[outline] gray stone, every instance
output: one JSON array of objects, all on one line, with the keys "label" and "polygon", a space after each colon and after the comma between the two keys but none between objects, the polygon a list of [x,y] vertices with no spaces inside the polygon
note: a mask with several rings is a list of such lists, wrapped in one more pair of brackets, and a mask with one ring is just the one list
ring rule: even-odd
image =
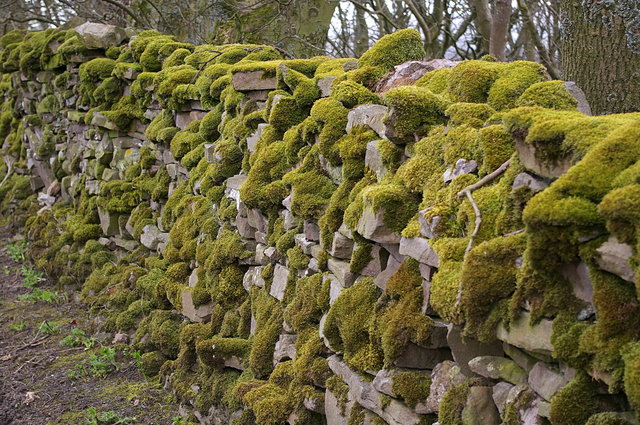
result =
[{"label": "gray stone", "polygon": [[[370,276],[375,277],[379,275],[382,271],[383,264],[387,265],[386,264],[386,257],[383,258],[383,254],[387,252],[377,244],[371,245],[371,260],[360,270],[360,274],[366,276]],[[354,247],[354,251],[358,249],[359,245],[356,243]]]},{"label": "gray stone", "polygon": [[253,286],[261,287],[260,288],[265,286],[265,282],[261,274],[264,267],[257,266],[253,266],[248,269],[243,278],[243,286],[248,293]]},{"label": "gray stone", "polygon": [[306,240],[317,242],[320,240],[320,230],[319,226],[315,223],[306,219],[303,224],[303,229]]},{"label": "gray stone", "polygon": [[101,229],[106,236],[113,236],[119,234],[119,215],[110,212],[102,208],[98,207],[98,212]]},{"label": "gray stone", "polygon": [[313,242],[309,241],[305,238],[304,234],[300,233],[302,234],[296,234],[294,237],[295,245],[301,248],[302,252],[306,255],[311,255],[312,246],[317,245]]},{"label": "gray stone", "polygon": [[395,399],[385,400],[383,409],[383,401],[380,394],[373,386],[372,382],[366,380],[353,370],[336,355],[334,355],[328,358],[329,367],[337,375],[349,386],[349,395],[363,407],[373,412],[378,415],[390,425],[411,425],[420,423],[421,418],[414,411]]},{"label": "gray stone", "polygon": [[319,395],[315,396],[309,396],[305,397],[303,401],[303,405],[307,410],[318,413],[324,414],[325,410],[325,403],[324,394],[320,393]]},{"label": "gray stone", "polygon": [[478,168],[478,163],[474,160],[467,160],[462,158],[458,159],[453,167],[446,170],[443,175],[443,179],[445,183],[447,183],[462,175],[470,174],[476,172]]},{"label": "gray stone", "polygon": [[276,75],[270,75],[264,70],[256,70],[254,71],[240,71],[232,74],[232,83],[235,90],[240,92],[262,90],[276,90]]},{"label": "gray stone", "polygon": [[402,263],[396,259],[393,255],[390,255],[387,260],[385,269],[374,278],[374,282],[379,288],[384,290],[386,289],[386,285],[390,277],[394,275],[399,269]]},{"label": "gray stone", "polygon": [[216,145],[214,144],[204,144],[204,156],[207,162],[210,163],[214,163],[219,161],[216,160],[215,149]]},{"label": "gray stone", "polygon": [[463,337],[461,330],[458,326],[450,325],[448,331],[447,338],[447,342],[452,352],[453,359],[457,362],[461,372],[467,376],[477,376],[468,365],[470,360],[479,356],[500,356],[504,353],[499,344],[491,343],[484,343],[471,338],[467,338]]},{"label": "gray stone", "polygon": [[465,406],[462,412],[462,425],[497,425],[501,423],[500,415],[493,401],[492,394],[492,387],[482,386],[474,386],[469,389],[469,392]]},{"label": "gray stone", "polygon": [[535,193],[539,192],[545,189],[549,186],[544,180],[535,177],[525,172],[522,172],[516,176],[513,182],[512,187],[512,191],[525,187],[531,191]]},{"label": "gray stone", "polygon": [[257,129],[252,135],[247,138],[247,147],[250,153],[254,153],[255,151],[256,146],[258,142],[262,136],[264,129],[270,124],[264,123],[259,123]]},{"label": "gray stone", "polygon": [[505,357],[493,356],[481,356],[471,359],[468,364],[471,370],[478,375],[492,379],[507,381],[508,382],[515,385],[521,385],[526,383],[527,379],[527,375],[525,371],[513,361]]},{"label": "gray stone", "polygon": [[459,62],[443,59],[433,59],[426,61],[410,61],[396,66],[390,71],[375,85],[374,90],[377,93],[383,93],[395,87],[408,85],[412,85],[421,77],[427,73],[437,69],[455,67]]},{"label": "gray stone", "polygon": [[406,346],[404,352],[396,359],[394,363],[397,367],[413,369],[433,369],[438,363],[452,359],[451,352],[448,348],[427,348],[419,346],[410,342]]},{"label": "gray stone", "polygon": [[188,112],[180,112],[176,113],[175,120],[176,127],[177,127],[181,130],[185,130],[191,122],[203,119],[206,114],[206,111],[199,111],[195,110]]},{"label": "gray stone", "polygon": [[188,280],[188,286],[191,288],[195,287],[197,284],[199,280],[198,276],[198,272],[199,268],[194,268],[191,273]]},{"label": "gray stone", "polygon": [[182,306],[181,313],[188,318],[193,322],[201,323],[207,321],[211,315],[214,304],[212,301],[207,304],[196,307],[194,305],[190,288],[181,291],[181,301]]},{"label": "gray stone", "polygon": [[507,343],[503,343],[503,349],[506,355],[516,362],[519,366],[523,368],[527,373],[534,367],[538,360],[521,350]]},{"label": "gray stone", "polygon": [[407,255],[428,266],[437,267],[439,266],[439,258],[435,251],[431,248],[427,239],[418,237],[412,238],[401,237],[399,251],[401,255]]},{"label": "gray stone", "polygon": [[258,209],[248,209],[247,214],[248,224],[255,229],[260,232],[266,232],[268,229],[268,220],[266,216]]},{"label": "gray stone", "polygon": [[341,166],[333,166],[323,155],[319,155],[319,160],[321,168],[326,172],[334,184],[340,185],[342,181],[342,170]]},{"label": "gray stone", "polygon": [[420,230],[423,237],[430,238],[437,238],[438,236],[437,229],[441,221],[441,216],[435,216],[428,218],[424,215],[432,208],[426,208],[428,209],[421,210],[418,215],[418,219],[420,226]]},{"label": "gray stone", "polygon": [[435,366],[431,374],[431,383],[429,395],[427,399],[424,403],[420,403],[416,405],[416,412],[420,414],[430,414],[437,413],[442,399],[447,392],[453,388],[463,383],[467,378],[461,371],[458,365],[451,361],[445,361]]},{"label": "gray stone", "polygon": [[339,282],[343,288],[347,288],[353,285],[357,276],[350,272],[350,263],[333,258],[329,258],[327,264],[328,269],[334,274]]},{"label": "gray stone", "polygon": [[634,282],[634,273],[629,264],[629,260],[633,255],[633,251],[631,246],[627,244],[619,242],[614,236],[610,236],[608,240],[596,249],[597,254],[596,259],[598,266],[604,270],[617,275],[623,279],[630,282]]},{"label": "gray stone", "polygon": [[492,396],[494,403],[498,409],[498,410],[501,415],[504,410],[509,393],[514,386],[514,385],[510,384],[506,382],[499,382],[493,387],[493,391]]},{"label": "gray stone", "polygon": [[342,259],[347,259],[351,258],[352,253],[354,245],[353,241],[342,234],[336,231],[334,234],[332,245],[329,251],[328,250],[329,254],[335,257]]},{"label": "gray stone", "polygon": [[543,362],[538,362],[532,369],[529,374],[528,381],[529,386],[538,394],[543,398],[549,402],[555,393],[567,384],[569,380],[559,371],[553,369]]},{"label": "gray stone", "polygon": [[110,47],[119,45],[128,37],[124,29],[117,26],[91,22],[87,22],[74,28],[74,30],[82,40],[87,48],[92,49],[106,49]]},{"label": "gray stone", "polygon": [[348,120],[346,130],[349,133],[353,127],[360,126],[366,126],[373,130],[381,137],[385,138],[385,126],[382,119],[386,116],[388,109],[386,106],[374,104],[364,104],[366,105],[361,105],[355,108],[348,113]]},{"label": "gray stone", "polygon": [[510,322],[510,326],[508,331],[501,322],[497,329],[496,337],[502,341],[523,349],[530,352],[546,355],[550,355],[553,351],[553,347],[550,340],[552,333],[552,320],[543,319],[535,325],[530,325],[530,313],[525,311],[521,311],[516,319]]},{"label": "gray stone", "polygon": [[375,172],[378,181],[381,181],[388,171],[384,164],[383,157],[378,147],[378,143],[381,141],[372,141],[367,144],[366,148],[365,159],[365,165]]},{"label": "gray stone", "polygon": [[573,81],[565,81],[565,87],[571,96],[578,102],[577,107],[578,111],[584,114],[588,115],[592,115],[592,111],[585,94],[581,88]]},{"label": "gray stone", "polygon": [[325,396],[325,416],[327,425],[347,425],[354,403],[354,400],[349,400],[343,405],[329,389],[326,389]]},{"label": "gray stone", "polygon": [[285,267],[280,264],[276,264],[274,268],[273,280],[271,286],[270,295],[277,299],[281,301],[283,300],[286,289],[288,279],[289,275],[289,270]]},{"label": "gray stone", "polygon": [[288,360],[294,360],[296,356],[296,349],[295,344],[297,339],[296,335],[286,334],[281,334],[278,341],[276,343],[274,350],[274,355],[273,362],[274,366],[283,361]]},{"label": "gray stone", "polygon": [[156,250],[161,243],[167,243],[169,239],[169,234],[161,232],[158,227],[152,224],[149,224],[145,226],[144,225],[142,233],[140,236],[140,241],[142,245],[151,250]]},{"label": "gray stone", "polygon": [[373,381],[373,386],[376,390],[380,392],[396,398],[398,397],[393,390],[393,378],[398,374],[402,372],[402,370],[396,369],[383,369],[378,371]]},{"label": "gray stone", "polygon": [[366,206],[363,210],[356,229],[358,233],[367,239],[380,243],[399,243],[401,238],[399,234],[387,228],[384,222],[384,211],[382,210],[374,211],[371,206]]},{"label": "gray stone", "polygon": [[330,280],[329,293],[329,306],[333,305],[340,295],[343,290],[345,289],[332,274],[327,275],[323,276],[323,284],[326,280]]},{"label": "gray stone", "polygon": [[572,283],[573,291],[574,295],[579,299],[589,304],[592,304],[593,292],[593,286],[589,274],[588,268],[584,262],[577,263],[565,264],[560,267],[560,273],[568,280]]},{"label": "gray stone", "polygon": [[319,77],[316,84],[320,90],[320,93],[321,97],[326,97],[330,96],[332,88],[333,83],[337,77],[333,76],[328,76],[324,77]]},{"label": "gray stone", "polygon": [[140,244],[136,241],[131,239],[127,239],[117,236],[116,237],[112,237],[111,239],[117,247],[121,248],[125,251],[134,251],[139,245]]},{"label": "gray stone", "polygon": [[549,179],[555,179],[566,173],[572,164],[570,158],[559,158],[554,161],[543,161],[538,158],[535,146],[524,141],[519,138],[516,138],[516,149],[521,163],[527,170],[539,176]]}]

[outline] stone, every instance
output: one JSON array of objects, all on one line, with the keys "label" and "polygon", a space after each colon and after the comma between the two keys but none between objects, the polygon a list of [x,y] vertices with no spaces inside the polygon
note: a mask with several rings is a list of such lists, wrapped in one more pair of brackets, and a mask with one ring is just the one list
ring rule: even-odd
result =
[{"label": "stone", "polygon": [[377,146],[380,141],[372,141],[367,143],[365,155],[365,165],[375,172],[378,181],[381,181],[388,171],[384,164],[382,153]]},{"label": "stone", "polygon": [[319,155],[319,160],[321,168],[326,172],[334,184],[340,185],[342,181],[342,166],[333,166],[323,155]]},{"label": "stone", "polygon": [[247,139],[247,147],[250,153],[254,153],[255,151],[256,146],[258,142],[262,136],[264,129],[270,124],[264,123],[260,123],[262,124],[258,124],[257,130],[250,136]]},{"label": "stone", "polygon": [[503,348],[504,352],[507,356],[513,360],[528,373],[538,361],[537,359],[533,357],[521,350],[507,343],[503,343]]},{"label": "stone", "polygon": [[538,362],[531,370],[529,374],[528,381],[529,386],[539,395],[543,398],[548,401],[556,394],[558,390],[565,386],[569,381],[560,371],[552,369],[551,367],[543,362]]},{"label": "stone", "polygon": [[318,413],[323,414],[325,411],[325,402],[324,397],[316,396],[312,397],[306,396],[303,401],[303,405],[307,410]]},{"label": "stone", "polygon": [[526,172],[522,172],[517,175],[514,180],[512,186],[512,191],[516,191],[516,190],[524,187],[528,188],[531,192],[536,193],[541,191],[545,189],[549,186],[543,179],[537,178]]},{"label": "stone", "polygon": [[214,303],[212,302],[196,307],[194,305],[190,288],[181,291],[181,304],[182,306],[181,313],[188,318],[193,322],[199,323],[206,322],[210,318]]},{"label": "stone", "polygon": [[135,250],[139,245],[140,244],[136,241],[131,239],[127,239],[118,236],[112,237],[112,239],[114,243],[117,247],[121,248],[125,251],[130,252]]},{"label": "stone", "polygon": [[424,403],[418,403],[415,409],[418,414],[430,414],[437,413],[442,399],[447,392],[453,388],[464,383],[467,378],[461,371],[459,366],[452,361],[444,361],[433,368],[431,375],[431,383],[429,395],[427,399]]},{"label": "stone", "polygon": [[198,272],[199,268],[194,268],[191,273],[188,280],[188,286],[191,288],[195,287],[197,284],[199,280],[198,276]]},{"label": "stone", "polygon": [[53,196],[48,195],[43,192],[39,192],[37,198],[37,202],[38,200],[39,205],[43,206],[50,207],[56,202],[56,198]]},{"label": "stone", "polygon": [[101,228],[105,236],[114,236],[119,234],[119,215],[110,212],[98,206],[98,214]]},{"label": "stone", "polygon": [[342,291],[345,289],[332,274],[323,276],[323,282],[330,279],[329,296],[329,306],[333,305],[338,298]]},{"label": "stone", "polygon": [[373,387],[378,391],[393,397],[397,398],[397,396],[393,390],[393,378],[402,371],[398,369],[383,369],[378,371],[373,381]]},{"label": "stone", "polygon": [[469,361],[474,358],[481,356],[501,356],[503,351],[499,344],[493,343],[484,343],[471,338],[465,338],[462,334],[461,328],[453,324],[448,326],[447,343],[451,350],[453,358],[457,363],[462,373],[469,377],[478,375],[469,367]]},{"label": "stone", "polygon": [[342,234],[336,231],[334,234],[332,245],[329,251],[328,250],[329,254],[335,257],[342,259],[347,259],[351,258],[352,253],[354,245],[353,241]]},{"label": "stone", "polygon": [[113,46],[119,46],[127,37],[126,31],[122,28],[112,25],[91,22],[87,22],[74,28],[74,30],[82,40],[88,49],[107,49]]},{"label": "stone", "polygon": [[261,274],[264,267],[257,266],[253,266],[248,269],[245,273],[243,279],[243,286],[247,292],[250,292],[250,289],[254,286],[260,287],[264,287],[265,282]]},{"label": "stone", "polygon": [[151,250],[156,250],[160,244],[164,243],[165,245],[169,239],[169,234],[161,232],[159,228],[153,224],[149,224],[145,226],[144,225],[142,233],[140,236],[140,241],[142,245]]},{"label": "stone", "polygon": [[[382,254],[386,254],[386,251],[378,245],[375,244],[371,246],[371,252],[370,254],[372,259],[360,270],[360,274],[364,276],[368,276],[375,277],[381,274],[384,263],[386,266],[387,258]],[[354,246],[354,251],[358,249],[359,245],[357,242]]]},{"label": "stone", "polygon": [[374,104],[364,104],[355,108],[348,113],[348,119],[346,129],[346,133],[350,132],[353,127],[360,126],[366,126],[375,131],[380,137],[385,138],[385,126],[383,120],[389,110],[386,106]]},{"label": "stone", "polygon": [[324,404],[325,408],[324,412],[327,425],[347,425],[354,404],[354,400],[349,400],[344,406],[330,390],[326,388],[325,395],[325,402]]},{"label": "stone", "polygon": [[634,273],[629,264],[629,260],[633,255],[633,251],[631,246],[627,244],[619,242],[616,237],[610,235],[609,239],[596,249],[596,261],[599,267],[606,271],[617,275],[623,279],[630,282],[634,282]]},{"label": "stone", "polygon": [[321,97],[329,97],[331,93],[333,83],[337,77],[333,76],[327,76],[325,77],[319,77],[316,84],[320,90],[320,93]]},{"label": "stone", "polygon": [[569,93],[577,102],[577,107],[578,111],[584,114],[588,115],[592,115],[592,111],[589,103],[584,92],[575,82],[571,81],[564,82],[566,88]]},{"label": "stone", "polygon": [[493,391],[492,396],[494,403],[498,409],[498,410],[501,415],[504,410],[509,393],[514,386],[512,384],[505,382],[500,382],[493,386]]},{"label": "stone", "polygon": [[465,406],[462,412],[462,425],[497,425],[501,423],[501,419],[498,410],[493,401],[492,394],[493,394],[492,387],[484,386],[471,386],[469,392]]},{"label": "stone", "polygon": [[587,265],[583,262],[578,263],[563,264],[560,268],[560,272],[568,281],[572,283],[573,294],[579,299],[589,304],[593,304],[593,285],[589,276],[589,271]]},{"label": "stone", "polygon": [[487,378],[505,381],[515,385],[521,385],[527,383],[527,375],[525,371],[513,361],[505,357],[493,356],[478,356],[469,361],[468,365],[473,372],[479,375]]},{"label": "stone", "polygon": [[382,210],[374,211],[371,207],[367,206],[363,210],[362,214],[358,222],[356,231],[365,238],[380,243],[399,243],[401,238],[399,234],[388,229],[384,223],[384,211]]},{"label": "stone", "polygon": [[289,275],[289,270],[285,267],[280,264],[276,264],[274,268],[273,279],[270,291],[270,295],[282,302],[286,290],[287,282]]},{"label": "stone", "polygon": [[304,234],[306,239],[310,241],[319,242],[320,238],[320,230],[319,226],[315,223],[306,219],[303,224],[303,228]]},{"label": "stone", "polygon": [[396,66],[383,77],[374,87],[375,93],[383,93],[395,87],[409,85],[413,85],[420,77],[429,72],[442,68],[448,68],[453,67],[459,63],[448,59],[433,59],[426,61],[410,61]]},{"label": "stone", "polygon": [[329,271],[335,275],[338,281],[343,288],[347,288],[353,285],[357,276],[353,273],[350,272],[350,263],[333,258],[329,258],[327,264]]},{"label": "stone", "polygon": [[387,261],[386,266],[383,271],[374,277],[374,282],[380,289],[384,290],[386,289],[386,285],[390,277],[394,275],[399,269],[402,263],[396,259],[393,255],[389,255]]},{"label": "stone", "polygon": [[48,186],[46,192],[47,195],[51,196],[55,196],[59,194],[61,190],[61,186],[60,181],[57,180],[53,180]]},{"label": "stone", "polygon": [[496,335],[499,340],[523,349],[530,352],[546,355],[550,355],[554,349],[551,343],[552,327],[552,321],[547,319],[543,319],[535,325],[530,325],[530,313],[525,311],[521,311],[516,319],[510,322],[510,326],[508,331],[501,322],[497,329]]},{"label": "stone", "polygon": [[525,168],[527,170],[539,176],[549,179],[556,179],[567,172],[572,165],[570,158],[559,158],[554,161],[543,161],[539,159],[536,151],[536,147],[519,138],[516,138],[516,148],[520,161]]},{"label": "stone", "polygon": [[399,251],[401,255],[407,255],[428,266],[437,267],[439,266],[439,259],[437,253],[431,248],[427,239],[418,237],[412,238],[401,237]]},{"label": "stone", "polygon": [[194,110],[189,112],[177,112],[175,118],[175,122],[176,126],[181,130],[185,130],[191,122],[203,119],[207,112],[203,111]]},{"label": "stone", "polygon": [[335,354],[327,359],[330,369],[344,381],[349,387],[349,395],[364,408],[369,410],[382,418],[390,425],[412,425],[420,423],[421,418],[416,412],[397,400],[393,399],[382,400],[381,395],[373,386],[372,382],[365,379],[352,369]]},{"label": "stone", "polygon": [[238,232],[243,239],[254,239],[256,231],[254,228],[249,225],[249,221],[247,217],[237,216],[235,222]]},{"label": "stone", "polygon": [[438,363],[452,359],[451,351],[447,348],[427,348],[419,346],[411,342],[406,345],[404,352],[395,360],[394,364],[398,367],[412,369],[433,369]]},{"label": "stone", "polygon": [[216,144],[204,144],[204,156],[207,162],[210,163],[214,163],[219,162],[216,160],[215,149]]},{"label": "stone", "polygon": [[295,235],[294,238],[295,245],[301,248],[302,252],[306,255],[311,255],[312,246],[317,245],[313,242],[309,241],[305,238],[304,234],[300,233]]},{"label": "stone", "polygon": [[276,343],[274,350],[274,355],[273,362],[274,366],[283,361],[288,360],[294,360],[296,356],[296,349],[295,345],[297,337],[296,335],[286,334],[281,334],[278,341]]},{"label": "stone", "polygon": [[275,74],[271,75],[265,70],[256,70],[254,71],[240,71],[232,74],[232,83],[234,90],[242,92],[261,90],[276,90],[276,78]]},{"label": "stone", "polygon": [[443,179],[445,183],[447,183],[462,175],[470,174],[476,172],[478,168],[478,163],[474,160],[467,160],[462,158],[458,159],[453,167],[446,170],[443,175]]},{"label": "stone", "polygon": [[248,224],[255,229],[260,232],[266,232],[268,229],[268,220],[266,216],[258,209],[247,209],[247,214]]}]

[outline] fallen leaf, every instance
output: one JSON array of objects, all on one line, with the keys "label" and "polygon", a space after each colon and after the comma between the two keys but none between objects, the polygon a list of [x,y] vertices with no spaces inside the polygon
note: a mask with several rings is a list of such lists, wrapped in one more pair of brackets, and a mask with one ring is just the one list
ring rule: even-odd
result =
[{"label": "fallen leaf", "polygon": [[25,395],[25,397],[24,404],[27,405],[34,401],[38,397],[35,392],[27,392]]},{"label": "fallen leaf", "polygon": [[8,355],[5,355],[1,357],[0,356],[0,361],[7,361],[11,359],[12,359],[12,355],[10,354],[6,354]]}]

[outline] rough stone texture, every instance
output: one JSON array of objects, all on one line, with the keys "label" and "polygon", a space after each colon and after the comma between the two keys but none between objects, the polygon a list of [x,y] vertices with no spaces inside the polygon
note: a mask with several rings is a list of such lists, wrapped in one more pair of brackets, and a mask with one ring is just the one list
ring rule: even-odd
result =
[{"label": "rough stone texture", "polygon": [[535,177],[528,173],[522,172],[517,175],[514,180],[512,186],[512,191],[525,187],[535,193],[539,192],[543,190],[548,187],[548,184],[543,180]]},{"label": "rough stone texture", "polygon": [[527,170],[539,176],[550,179],[556,179],[567,172],[571,165],[570,159],[566,158],[562,158],[554,163],[540,161],[537,156],[535,146],[532,145],[520,139],[516,139],[516,150],[519,156],[520,161]]},{"label": "rough stone texture", "polygon": [[194,110],[189,112],[182,112],[176,113],[175,122],[177,127],[181,130],[185,130],[190,123],[197,120],[201,120],[207,112]]},{"label": "rough stone texture", "polygon": [[373,211],[370,207],[365,207],[358,222],[357,229],[358,233],[367,239],[380,243],[399,243],[401,238],[399,234],[388,229],[384,223],[384,210]]},{"label": "rough stone texture", "polygon": [[106,49],[112,46],[120,45],[127,37],[125,30],[117,26],[90,22],[86,22],[79,26],[74,28],[74,30],[80,37],[87,47],[91,49]]},{"label": "rough stone texture", "polygon": [[383,93],[395,87],[414,84],[420,77],[429,72],[442,68],[448,68],[453,67],[460,62],[453,61],[446,59],[433,59],[426,61],[410,61],[396,66],[383,77],[374,87],[374,91],[378,93]]},{"label": "rough stone texture", "polygon": [[593,292],[593,285],[589,276],[588,266],[583,262],[578,263],[566,264],[561,266],[560,271],[561,274],[573,284],[573,293],[577,298],[590,304],[592,304]]},{"label": "rough stone texture", "polygon": [[350,287],[355,281],[356,275],[350,272],[350,263],[332,258],[328,258],[328,267],[329,271],[334,274],[341,285],[344,288]]},{"label": "rough stone texture", "polygon": [[469,366],[469,361],[474,358],[481,356],[500,356],[504,353],[498,344],[483,343],[474,339],[463,337],[460,328],[454,325],[450,325],[447,335],[447,341],[452,353],[453,359],[457,362],[462,373],[468,376],[476,376]]},{"label": "rough stone texture", "polygon": [[365,159],[365,165],[371,169],[376,173],[377,179],[379,182],[386,175],[388,171],[384,165],[382,157],[382,154],[378,148],[379,141],[372,141],[367,144],[366,148]]},{"label": "rough stone texture", "polygon": [[388,395],[392,397],[398,397],[393,390],[393,378],[397,375],[403,371],[396,369],[381,369],[376,375],[373,381],[373,386],[376,390],[380,392]]},{"label": "rough stone texture", "polygon": [[544,363],[539,361],[531,370],[528,377],[528,384],[534,391],[549,402],[555,393],[568,383],[568,379],[562,374],[558,370],[554,370]]},{"label": "rough stone texture", "polygon": [[281,334],[278,341],[275,346],[273,364],[275,365],[282,361],[287,359],[291,360],[295,359],[296,355],[296,349],[295,345],[297,337],[296,335],[288,334]]},{"label": "rough stone texture", "polygon": [[443,361],[452,359],[451,352],[448,348],[429,348],[421,347],[410,342],[406,347],[404,353],[397,358],[394,363],[397,367],[413,369],[432,369],[439,363]]},{"label": "rough stone texture", "polygon": [[151,250],[156,250],[160,244],[166,244],[169,239],[169,234],[160,231],[160,230],[156,225],[149,224],[145,226],[144,225],[142,233],[140,237],[140,241],[142,245]]},{"label": "rough stone texture", "polygon": [[428,414],[437,413],[442,399],[447,392],[456,386],[461,384],[466,380],[466,376],[462,373],[458,365],[452,361],[444,361],[435,366],[432,372],[431,377],[432,382],[430,388],[430,392],[426,402],[417,404],[415,409],[418,414]]},{"label": "rough stone texture", "polygon": [[325,76],[327,77],[322,77],[318,78],[317,83],[318,88],[320,89],[321,97],[326,97],[330,96],[332,88],[332,85],[336,78],[335,76]]},{"label": "rough stone texture", "polygon": [[621,243],[613,236],[610,236],[608,240],[599,247],[596,251],[597,254],[596,261],[601,268],[617,275],[623,279],[634,283],[634,273],[628,262],[633,255],[632,247],[627,244]]},{"label": "rough stone texture", "polygon": [[372,383],[364,379],[354,371],[335,354],[328,359],[329,366],[334,373],[342,378],[349,386],[349,393],[361,406],[375,413],[381,417],[390,425],[407,425],[418,424],[421,418],[411,409],[394,399],[389,400],[387,405],[383,408],[382,405],[381,394],[374,388]]},{"label": "rough stone texture", "polygon": [[420,226],[420,231],[422,235],[427,238],[438,238],[437,228],[441,220],[441,216],[436,216],[428,218],[425,217],[425,214],[432,208],[426,208],[428,209],[421,210],[418,215],[418,219]]},{"label": "rough stone texture", "polygon": [[497,338],[514,346],[519,347],[531,352],[549,355],[554,350],[550,340],[552,333],[552,320],[543,319],[537,324],[533,326],[530,325],[530,313],[522,311],[516,320],[511,321],[508,332],[501,323],[497,330]]},{"label": "rough stone texture", "polygon": [[435,251],[431,248],[427,239],[421,238],[408,238],[402,237],[400,241],[400,254],[409,256],[424,264],[434,267],[439,267],[439,259]]},{"label": "rough stone texture", "polygon": [[473,372],[488,378],[505,381],[515,385],[521,385],[526,383],[527,379],[527,375],[525,371],[513,361],[503,357],[493,356],[479,356],[469,361],[468,365]]},{"label": "rough stone texture", "polygon": [[114,236],[119,234],[119,215],[114,214],[107,211],[99,207],[98,212],[101,229],[106,236]]},{"label": "rough stone texture", "polygon": [[446,170],[443,175],[443,179],[445,183],[447,183],[462,175],[474,173],[478,168],[478,163],[474,160],[458,159],[453,167]]},{"label": "rough stone texture", "polygon": [[270,295],[277,299],[281,301],[283,300],[286,289],[288,279],[289,275],[289,269],[284,266],[280,264],[276,264],[274,270],[273,279],[270,291]]},{"label": "rough stone texture", "polygon": [[328,389],[326,389],[325,396],[325,404],[324,402],[325,409],[326,421],[327,425],[347,425],[351,410],[355,402],[349,399],[345,406],[341,407],[340,403],[334,394]]},{"label": "rough stone texture", "polygon": [[353,250],[354,242],[337,231],[334,236],[331,248],[329,251],[329,254],[335,257],[342,259],[349,259],[351,256]]},{"label": "rough stone texture", "polygon": [[581,88],[573,81],[565,81],[565,87],[571,96],[578,102],[577,107],[578,111],[583,113],[587,115],[592,115],[592,111],[585,94]]},{"label": "rough stone texture", "polygon": [[214,305],[213,302],[203,305],[196,307],[194,306],[192,297],[191,293],[191,289],[185,289],[181,291],[182,309],[181,313],[188,318],[193,322],[201,323],[205,322],[209,319]]},{"label": "rough stone texture", "polygon": [[348,133],[353,127],[363,125],[368,127],[375,131],[380,137],[385,138],[385,124],[383,123],[383,119],[389,110],[386,106],[374,104],[364,104],[366,105],[361,105],[351,110],[348,114],[348,120],[346,130]]},{"label": "rough stone texture", "polygon": [[470,389],[466,404],[462,413],[462,425],[497,425],[501,423],[500,416],[498,411],[493,401],[492,394],[492,387],[480,386],[473,386]]},{"label": "rough stone texture", "polygon": [[258,70],[254,71],[245,71],[232,73],[232,83],[235,90],[240,92],[262,90],[272,90],[276,89],[276,79],[275,75],[272,76],[267,74],[267,71],[263,70]]},{"label": "rough stone texture", "polygon": [[506,404],[509,393],[514,386],[512,384],[505,382],[499,382],[493,387],[493,391],[492,396],[494,403],[498,409],[499,413],[502,414]]}]

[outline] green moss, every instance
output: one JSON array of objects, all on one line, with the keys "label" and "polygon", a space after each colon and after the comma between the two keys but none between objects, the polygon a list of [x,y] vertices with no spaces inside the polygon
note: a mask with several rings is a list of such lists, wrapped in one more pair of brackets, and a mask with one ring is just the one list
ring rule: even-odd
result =
[{"label": "green moss", "polygon": [[564,387],[558,391],[551,401],[550,418],[553,425],[565,425],[583,423],[587,422],[590,416],[598,412],[599,407],[597,393],[597,387],[590,377],[585,374],[581,373]]},{"label": "green moss", "polygon": [[627,420],[620,414],[610,412],[604,413],[598,413],[591,416],[585,425],[631,425],[631,422]]},{"label": "green moss", "polygon": [[361,84],[350,80],[346,80],[335,84],[332,88],[331,96],[339,100],[346,108],[351,109],[362,104],[381,104],[382,102],[379,96],[368,89]]},{"label": "green moss", "polygon": [[431,380],[429,375],[421,372],[407,371],[403,371],[393,376],[392,385],[393,392],[404,400],[407,405],[412,408],[419,402],[424,401],[429,396]]},{"label": "green moss", "polygon": [[345,212],[345,222],[352,230],[356,230],[358,221],[364,209],[370,209],[374,214],[379,211],[383,211],[383,220],[385,225],[392,231],[400,233],[404,228],[415,213],[418,204],[417,199],[409,193],[400,185],[388,184],[374,184],[363,189],[358,196],[361,200],[361,203],[357,202],[352,203]]},{"label": "green moss", "polygon": [[415,86],[402,86],[390,90],[385,94],[384,99],[386,105],[392,108],[392,112],[385,118],[386,125],[393,127],[393,134],[388,136],[407,142],[415,141],[415,135],[426,135],[432,126],[445,122],[445,117],[444,112],[450,104],[443,98],[434,94],[427,89]]},{"label": "green moss", "polygon": [[462,413],[467,401],[470,389],[469,384],[466,382],[457,386],[446,392],[441,401],[438,412],[438,422],[442,425],[457,425],[462,423]]},{"label": "green moss", "polygon": [[265,292],[256,290],[252,294],[252,312],[256,320],[256,327],[250,354],[249,357],[249,363],[256,377],[264,377],[269,375],[273,369],[273,354],[276,342],[278,341],[282,323],[282,312],[277,301]]},{"label": "green moss", "polygon": [[448,107],[445,113],[450,119],[449,123],[455,125],[465,124],[477,128],[482,127],[487,120],[495,113],[495,110],[486,104],[478,103],[456,103]]},{"label": "green moss", "polygon": [[341,102],[334,98],[323,98],[315,102],[310,112],[311,115],[322,127],[319,134],[318,143],[319,152],[328,160],[331,165],[340,165],[340,158],[336,143],[344,134],[349,110],[343,106]]},{"label": "green moss", "polygon": [[329,310],[324,326],[324,334],[333,349],[343,352],[345,361],[351,366],[361,371],[372,370],[378,370],[382,365],[383,353],[370,328],[375,325],[375,308],[380,292],[371,279],[365,278],[352,286],[342,291],[340,295]]},{"label": "green moss", "polygon": [[516,106],[520,107],[527,106],[539,106],[544,108],[562,110],[573,111],[577,110],[577,101],[568,91],[563,81],[547,81],[534,84],[527,88],[516,102]]}]

